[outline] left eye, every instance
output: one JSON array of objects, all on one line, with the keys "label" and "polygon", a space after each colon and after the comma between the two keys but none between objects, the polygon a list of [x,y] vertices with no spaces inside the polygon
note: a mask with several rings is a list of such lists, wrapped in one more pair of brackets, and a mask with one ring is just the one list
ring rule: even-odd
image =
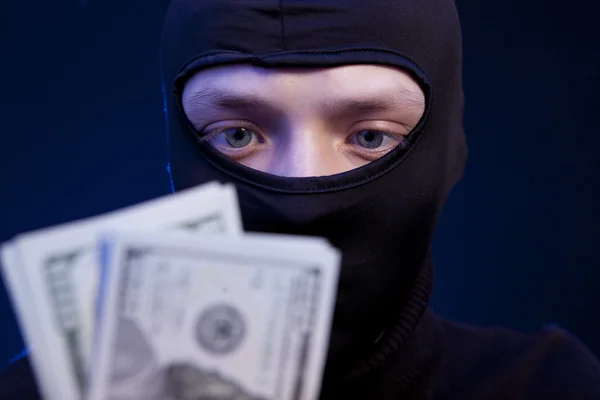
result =
[{"label": "left eye", "polygon": [[395,141],[390,135],[380,131],[372,130],[363,130],[355,133],[355,140],[357,144],[367,149],[376,149],[380,147],[385,142],[386,146],[390,141]]}]

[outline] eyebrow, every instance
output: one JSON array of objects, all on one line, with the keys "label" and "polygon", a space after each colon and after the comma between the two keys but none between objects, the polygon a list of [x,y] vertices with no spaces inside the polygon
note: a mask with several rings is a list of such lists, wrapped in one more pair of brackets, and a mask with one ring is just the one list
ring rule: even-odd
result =
[{"label": "eyebrow", "polygon": [[[326,101],[319,106],[329,115],[343,116],[357,113],[378,112],[385,111],[399,107],[418,108],[423,107],[425,102],[423,94],[413,91],[401,85],[390,89],[386,93],[354,98],[339,98]],[[250,92],[244,91],[236,91],[224,88],[205,86],[190,95],[188,99],[193,107],[209,107],[224,110],[238,110],[243,111],[256,110],[274,113],[281,111],[277,106],[265,99]]]}]

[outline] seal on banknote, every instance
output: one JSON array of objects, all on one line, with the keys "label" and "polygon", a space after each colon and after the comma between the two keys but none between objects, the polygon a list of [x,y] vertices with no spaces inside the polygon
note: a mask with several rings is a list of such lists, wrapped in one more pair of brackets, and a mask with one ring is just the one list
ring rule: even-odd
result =
[{"label": "seal on banknote", "polygon": [[233,306],[228,304],[216,304],[205,309],[200,315],[196,324],[196,338],[200,347],[213,354],[224,355],[230,353],[236,349],[244,339],[246,332],[246,324],[245,319],[241,312]]}]

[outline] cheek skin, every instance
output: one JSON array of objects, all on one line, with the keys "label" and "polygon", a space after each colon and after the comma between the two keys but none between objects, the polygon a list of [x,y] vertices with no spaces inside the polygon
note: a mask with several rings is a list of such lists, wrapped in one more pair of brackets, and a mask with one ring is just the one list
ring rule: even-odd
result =
[{"label": "cheek skin", "polygon": [[272,162],[273,156],[273,152],[266,149],[258,150],[243,159],[238,161],[242,165],[264,172],[269,172],[268,169],[269,166]]}]

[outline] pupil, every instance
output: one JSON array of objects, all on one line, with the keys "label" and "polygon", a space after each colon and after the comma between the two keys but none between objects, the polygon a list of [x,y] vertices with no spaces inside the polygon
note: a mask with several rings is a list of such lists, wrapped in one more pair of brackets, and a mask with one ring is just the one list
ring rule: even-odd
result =
[{"label": "pupil", "polygon": [[239,141],[243,139],[244,137],[244,132],[242,132],[241,130],[237,130],[234,135],[234,139]]}]

